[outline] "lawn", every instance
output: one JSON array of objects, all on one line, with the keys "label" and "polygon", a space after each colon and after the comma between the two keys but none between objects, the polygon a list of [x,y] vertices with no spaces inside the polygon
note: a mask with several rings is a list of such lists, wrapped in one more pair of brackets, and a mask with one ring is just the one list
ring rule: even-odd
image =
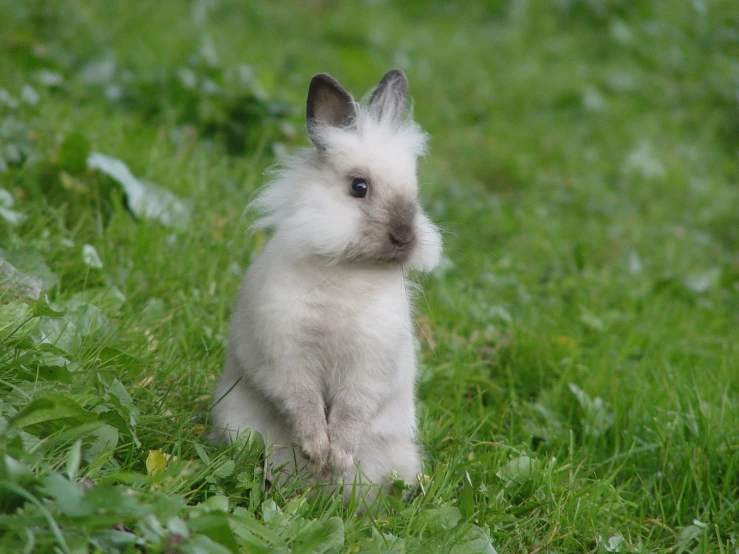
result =
[{"label": "lawn", "polygon": [[[0,552],[25,552],[326,552],[574,553],[579,552],[739,552],[739,8],[734,1],[521,0],[472,2],[330,1],[241,2],[225,0],[167,2],[0,0]],[[360,97],[392,66],[407,72],[416,120],[431,134],[431,151],[420,167],[421,194],[428,213],[444,230],[445,257],[434,274],[416,277],[425,289],[418,302],[420,440],[426,453],[425,474],[409,498],[400,486],[367,515],[333,497],[314,496],[304,484],[270,485],[259,462],[264,446],[258,434],[246,435],[232,448],[218,448],[207,442],[208,406],[224,360],[228,321],[243,272],[268,237],[246,232],[253,216],[244,209],[278,155],[306,145],[303,118],[308,81],[316,72],[329,72]]]}]

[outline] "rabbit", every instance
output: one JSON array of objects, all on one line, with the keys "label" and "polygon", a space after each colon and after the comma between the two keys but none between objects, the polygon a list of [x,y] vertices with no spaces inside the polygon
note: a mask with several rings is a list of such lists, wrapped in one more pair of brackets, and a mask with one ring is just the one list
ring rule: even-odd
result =
[{"label": "rabbit", "polygon": [[[245,428],[260,432],[268,447],[268,470],[283,476],[301,474],[312,483],[387,488],[397,479],[413,484],[422,468],[416,436],[415,386],[416,362],[410,271],[431,271],[441,259],[441,235],[418,204],[417,159],[426,153],[427,136],[411,118],[406,105],[408,81],[401,69],[387,71],[373,91],[367,105],[359,105],[334,78],[326,74],[315,75],[310,82],[307,99],[307,134],[314,147],[283,162],[250,205],[261,213],[252,228],[272,230],[271,238],[248,268],[233,317],[225,368],[214,398],[212,416],[219,439],[231,443]],[[342,486],[347,500],[353,487]]]}]

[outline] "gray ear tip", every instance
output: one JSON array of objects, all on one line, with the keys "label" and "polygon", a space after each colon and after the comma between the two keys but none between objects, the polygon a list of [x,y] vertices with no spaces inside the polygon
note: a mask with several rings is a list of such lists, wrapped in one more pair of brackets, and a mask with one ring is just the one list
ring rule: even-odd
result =
[{"label": "gray ear tip", "polygon": [[352,97],[335,78],[325,73],[320,73],[313,76],[309,86],[306,104],[306,122],[309,135],[311,139],[317,146],[313,131],[319,126],[325,125],[339,127],[343,127],[351,125],[356,116],[356,108]]},{"label": "gray ear tip", "polygon": [[329,90],[343,98],[346,101],[352,102],[353,100],[351,96],[334,77],[325,73],[320,73],[313,76],[310,82],[308,94],[309,98],[314,94],[321,90]]},{"label": "gray ear tip", "polygon": [[405,108],[408,90],[408,81],[406,75],[402,70],[396,68],[388,71],[383,75],[380,81],[373,91],[369,103],[373,113],[377,119],[389,121],[396,123],[402,119]]},{"label": "gray ear tip", "polygon": [[335,80],[332,76],[326,73],[319,73],[315,75],[311,78],[311,82],[334,82]]},{"label": "gray ear tip", "polygon": [[316,87],[324,85],[328,85],[333,88],[340,88],[340,85],[337,80],[330,75],[325,73],[318,73],[311,78],[309,88],[313,89]]},{"label": "gray ear tip", "polygon": [[388,70],[381,80],[381,82],[388,83],[393,82],[401,85],[407,88],[408,80],[406,74],[399,68]]}]

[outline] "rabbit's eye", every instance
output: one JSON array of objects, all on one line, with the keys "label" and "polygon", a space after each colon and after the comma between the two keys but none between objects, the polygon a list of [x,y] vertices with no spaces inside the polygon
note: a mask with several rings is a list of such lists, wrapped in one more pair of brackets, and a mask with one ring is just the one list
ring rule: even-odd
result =
[{"label": "rabbit's eye", "polygon": [[350,192],[354,197],[358,198],[362,198],[366,196],[369,186],[369,185],[366,179],[357,177],[359,178],[352,178]]}]

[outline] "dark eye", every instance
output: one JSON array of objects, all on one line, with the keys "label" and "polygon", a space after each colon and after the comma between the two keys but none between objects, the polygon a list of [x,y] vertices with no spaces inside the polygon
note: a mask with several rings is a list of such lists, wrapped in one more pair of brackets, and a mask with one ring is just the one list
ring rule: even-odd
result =
[{"label": "dark eye", "polygon": [[352,178],[350,192],[354,197],[358,198],[362,198],[366,196],[369,186],[368,182],[363,178]]}]

